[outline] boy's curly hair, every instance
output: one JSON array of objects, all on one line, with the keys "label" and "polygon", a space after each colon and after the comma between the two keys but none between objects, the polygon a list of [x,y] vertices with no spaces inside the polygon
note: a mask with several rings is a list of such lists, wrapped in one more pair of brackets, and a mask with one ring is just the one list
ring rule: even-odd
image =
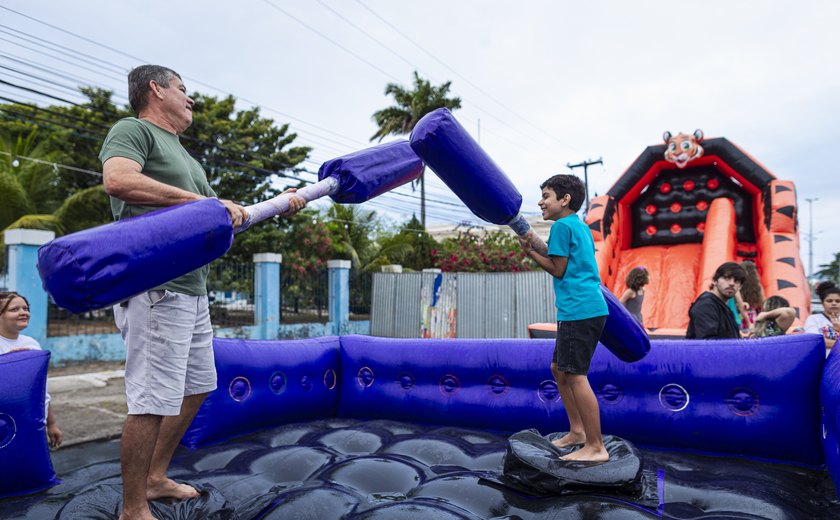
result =
[{"label": "boy's curly hair", "polygon": [[585,198],[585,187],[582,181],[574,175],[568,174],[559,174],[551,177],[540,185],[540,189],[550,188],[555,193],[558,200],[568,193],[571,197],[569,208],[576,212],[581,208]]},{"label": "boy's curly hair", "polygon": [[650,282],[649,273],[645,267],[640,266],[634,268],[629,271],[626,277],[626,286],[634,291],[639,291],[642,287]]}]

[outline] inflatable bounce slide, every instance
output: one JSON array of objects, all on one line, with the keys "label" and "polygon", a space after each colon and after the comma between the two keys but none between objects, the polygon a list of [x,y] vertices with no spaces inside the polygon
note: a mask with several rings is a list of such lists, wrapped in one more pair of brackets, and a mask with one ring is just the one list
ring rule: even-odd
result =
[{"label": "inflatable bounce slide", "polygon": [[650,273],[651,283],[647,287],[642,313],[652,337],[683,337],[688,323],[688,309],[696,297],[708,288],[714,270],[723,262],[751,260],[756,264],[766,296],[779,295],[787,299],[798,313],[793,328],[801,326],[810,311],[810,294],[799,252],[796,194],[793,182],[778,179],[753,158],[725,138],[703,139],[702,131],[696,130],[692,135],[664,133],[665,144],[648,147],[605,194],[592,199],[586,221],[593,235],[602,282],[616,295],[624,293],[627,272],[637,266],[644,266]]}]

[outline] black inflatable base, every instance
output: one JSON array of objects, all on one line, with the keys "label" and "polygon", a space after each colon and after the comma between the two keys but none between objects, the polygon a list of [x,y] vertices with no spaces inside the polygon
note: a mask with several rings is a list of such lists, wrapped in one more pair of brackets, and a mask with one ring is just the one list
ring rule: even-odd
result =
[{"label": "black inflatable base", "polygon": [[603,440],[610,459],[604,462],[563,461],[561,457],[580,448],[576,446],[560,449],[556,448],[551,442],[564,436],[567,432],[553,433],[543,437],[537,430],[529,429],[512,435],[508,440],[508,448],[503,461],[503,474],[499,481],[534,495],[559,495],[586,492],[622,492],[636,496],[641,490],[642,465],[638,451],[631,443],[614,436],[604,436]]},{"label": "black inflatable base", "polygon": [[[777,518],[810,520],[840,518],[840,507],[826,472],[787,466],[662,451],[638,449],[642,470],[638,492],[627,489],[590,490],[560,495],[535,495],[503,483],[503,463],[510,436],[460,428],[426,426],[383,420],[327,419],[283,426],[194,451],[178,448],[169,474],[173,478],[193,484],[203,492],[199,498],[183,502],[153,502],[155,517],[168,520],[285,520],[292,519],[335,520],[339,519],[432,520],[657,519],[701,520]],[[116,520],[122,502],[118,440],[63,448],[52,453],[55,469],[64,483],[37,494],[0,501],[0,519]]]}]

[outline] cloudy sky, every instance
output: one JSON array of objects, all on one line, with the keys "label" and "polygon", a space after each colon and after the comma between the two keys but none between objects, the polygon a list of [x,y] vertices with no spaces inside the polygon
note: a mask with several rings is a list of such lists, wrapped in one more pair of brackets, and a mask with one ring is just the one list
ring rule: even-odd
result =
[{"label": "cloudy sky", "polygon": [[[375,127],[370,114],[392,103],[383,93],[387,82],[410,86],[414,70],[437,85],[448,80],[464,105],[455,115],[511,178],[524,197],[523,212],[535,214],[540,182],[554,173],[569,172],[564,165],[602,157],[604,165],[589,168],[590,193],[604,193],[647,146],[661,143],[661,133],[702,129],[708,137],[726,137],[762,163],[773,175],[797,183],[801,230],[807,233],[810,216],[807,197],[813,201],[814,266],[828,262],[840,248],[837,210],[840,193],[837,137],[830,131],[840,114],[840,70],[838,66],[840,3],[831,1],[711,1],[690,3],[659,1],[524,1],[246,0],[144,0],[59,2],[44,0],[0,0],[0,77],[72,100],[71,83],[93,84],[114,90],[116,101],[125,101],[125,72],[143,62],[164,64],[182,73],[189,90],[213,95],[234,94],[244,107],[259,104],[265,116],[290,125],[301,143],[314,148],[306,167],[313,172],[325,160],[370,146]],[[429,182],[428,222],[448,224],[478,220],[437,180]],[[364,205],[400,222],[420,208],[416,197],[389,195]],[[47,105],[47,99],[0,84],[0,95]],[[802,258],[808,271],[807,237],[802,235]]]}]

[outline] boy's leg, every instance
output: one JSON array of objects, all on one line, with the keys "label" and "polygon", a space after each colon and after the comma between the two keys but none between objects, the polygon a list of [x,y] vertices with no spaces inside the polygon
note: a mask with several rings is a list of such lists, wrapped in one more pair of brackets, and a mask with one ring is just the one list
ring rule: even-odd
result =
[{"label": "boy's leg", "polygon": [[566,374],[567,379],[583,424],[585,435],[585,442],[583,447],[563,457],[562,460],[572,460],[604,462],[608,460],[609,456],[604,446],[601,431],[599,405],[586,375],[572,374]]},{"label": "boy's leg", "polygon": [[574,394],[567,378],[568,374],[558,371],[556,363],[551,363],[551,369],[558,387],[561,397],[570,425],[570,429],[569,433],[562,437],[553,441],[553,445],[558,448],[565,448],[572,445],[584,444],[586,439],[584,427],[578,407],[576,403]]}]

